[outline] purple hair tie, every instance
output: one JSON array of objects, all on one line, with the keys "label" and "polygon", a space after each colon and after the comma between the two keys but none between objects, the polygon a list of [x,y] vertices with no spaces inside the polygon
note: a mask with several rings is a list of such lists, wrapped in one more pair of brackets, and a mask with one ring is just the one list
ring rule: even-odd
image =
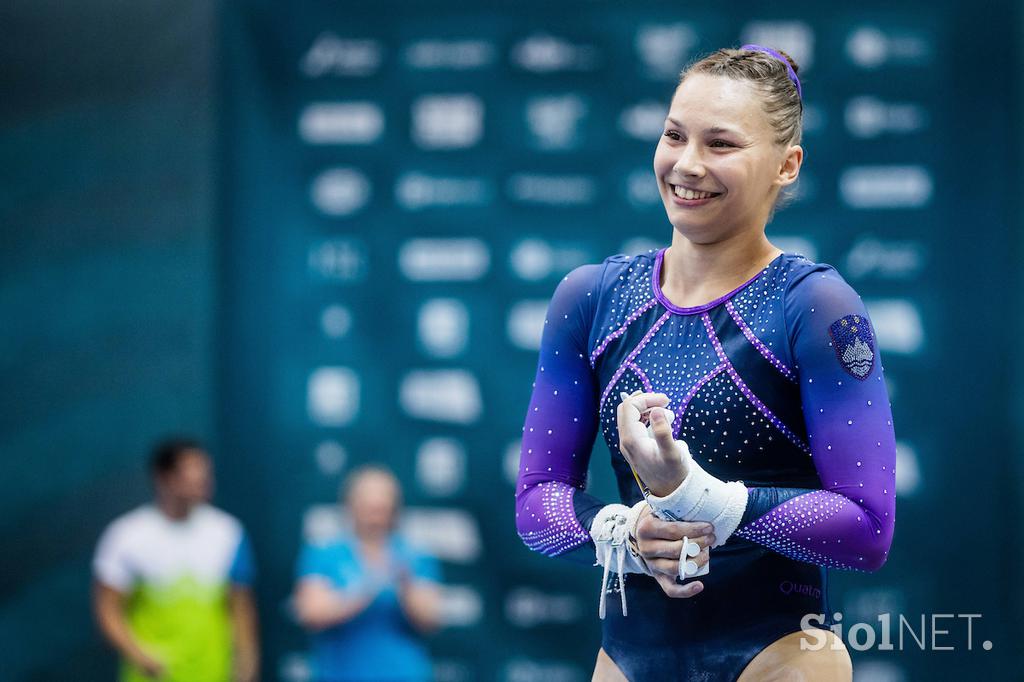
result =
[{"label": "purple hair tie", "polygon": [[746,44],[739,49],[744,50],[748,50],[764,52],[776,58],[784,64],[787,70],[789,77],[795,86],[801,99],[802,99],[802,90],[800,82],[788,59],[777,51],[771,48],[755,44]]}]

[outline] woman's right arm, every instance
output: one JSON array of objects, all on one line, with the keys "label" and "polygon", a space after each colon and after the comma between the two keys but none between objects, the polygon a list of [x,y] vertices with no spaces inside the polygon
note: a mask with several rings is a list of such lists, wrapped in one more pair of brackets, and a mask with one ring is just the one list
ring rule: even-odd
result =
[{"label": "woman's right arm", "polygon": [[[614,535],[626,526],[636,526],[638,543],[649,549],[650,565],[638,556],[623,556],[624,562],[613,569],[652,574],[669,597],[684,598],[698,593],[703,585],[694,580],[684,585],[675,583],[683,536],[705,548],[710,542],[702,524],[667,523],[648,518],[642,526],[637,522],[644,517],[642,505],[629,509],[619,504],[608,505],[585,491],[588,464],[598,425],[600,386],[590,366],[588,342],[605,265],[585,265],[574,270],[560,282],[550,302],[543,332],[537,371],[523,432],[519,474],[516,487],[516,520],[518,533],[528,547],[549,556],[557,556],[591,564],[596,560],[607,568],[616,563],[609,552],[616,539]],[[707,561],[706,549],[696,560],[700,567]],[[596,551],[595,536],[604,551]],[[610,532],[607,524],[618,526],[618,530]]]},{"label": "woman's right arm", "polygon": [[588,341],[605,264],[579,266],[563,278],[550,301],[544,326],[534,385],[523,429],[519,472],[516,485],[516,525],[519,536],[529,548],[549,556],[565,556],[589,563],[594,561],[593,544],[589,530],[591,522],[604,503],[585,492],[588,463],[598,427],[599,389],[597,379],[590,367]]}]

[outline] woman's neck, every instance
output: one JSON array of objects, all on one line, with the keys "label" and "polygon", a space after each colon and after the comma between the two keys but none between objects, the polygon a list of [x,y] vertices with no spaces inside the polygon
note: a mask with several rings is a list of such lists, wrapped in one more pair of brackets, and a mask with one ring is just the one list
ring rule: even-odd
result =
[{"label": "woman's neck", "polygon": [[671,302],[680,307],[691,307],[698,306],[723,296],[749,280],[782,252],[769,242],[762,231],[752,236],[741,234],[713,244],[696,244],[675,231],[672,244],[664,253],[661,271],[661,291]]},{"label": "woman's neck", "polygon": [[388,536],[377,533],[356,534],[360,546],[369,552],[378,552],[383,550],[388,544]]}]

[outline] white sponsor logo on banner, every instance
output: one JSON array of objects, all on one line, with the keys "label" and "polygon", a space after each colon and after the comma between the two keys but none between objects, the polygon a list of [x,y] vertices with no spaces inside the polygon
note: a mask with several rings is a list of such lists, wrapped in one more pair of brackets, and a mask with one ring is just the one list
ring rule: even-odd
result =
[{"label": "white sponsor logo on banner", "polygon": [[564,206],[583,205],[593,202],[597,194],[596,184],[592,177],[577,175],[558,175],[519,173],[511,176],[508,181],[508,191],[511,198],[524,203],[543,204]]},{"label": "white sponsor logo on banner", "polygon": [[364,145],[376,142],[384,131],[384,114],[379,104],[372,102],[340,102],[328,103],[322,102],[307,105],[301,113],[298,124],[299,134],[302,140],[310,144],[341,144]]},{"label": "white sponsor logo on banner", "polygon": [[368,262],[365,246],[357,238],[340,237],[316,242],[310,246],[307,257],[307,263],[310,273],[321,278],[338,282],[354,282],[363,280],[367,276]]},{"label": "white sponsor logo on banner", "polygon": [[844,117],[846,127],[852,135],[862,138],[873,138],[885,134],[906,134],[918,132],[925,128],[929,121],[928,111],[918,104],[886,102],[873,96],[859,96],[849,100],[845,108]]},{"label": "white sponsor logo on banner", "polygon": [[420,238],[407,241],[399,249],[399,268],[406,278],[413,281],[471,281],[479,279],[488,272],[490,265],[490,252],[485,242],[475,238]]},{"label": "white sponsor logo on banner", "polygon": [[589,110],[589,105],[581,96],[569,95],[535,97],[528,100],[526,106],[526,119],[528,128],[537,147],[544,150],[565,150],[578,146],[580,139],[580,123]]},{"label": "white sponsor logo on banner", "polygon": [[507,317],[506,328],[510,342],[521,349],[534,351],[539,350],[549,300],[525,300],[513,304],[509,310]]},{"label": "white sponsor logo on banner", "polygon": [[908,166],[856,166],[847,168],[841,172],[839,186],[841,198],[849,207],[857,209],[896,209],[919,208],[927,206],[932,198],[934,185],[930,171],[922,166],[910,165]]},{"label": "white sponsor logo on banner", "polygon": [[628,136],[639,140],[650,142],[657,142],[662,134],[664,129],[667,112],[667,107],[665,103],[656,101],[647,101],[637,103],[622,110],[618,120],[620,129]]},{"label": "white sponsor logo on banner", "polygon": [[412,138],[418,146],[428,149],[456,149],[470,147],[478,143],[482,136],[484,125],[484,104],[478,96],[467,94],[459,95],[430,95],[422,96],[415,100],[412,107]]},{"label": "white sponsor logo on banner", "polygon": [[314,453],[315,459],[318,467],[321,472],[326,475],[336,475],[342,471],[347,461],[347,452],[343,446],[336,441],[329,440],[319,443],[316,447]]},{"label": "white sponsor logo on banner", "polygon": [[429,300],[420,307],[417,322],[418,337],[423,348],[432,356],[446,358],[455,356],[464,350],[468,342],[469,314],[467,307],[461,300],[452,298]]},{"label": "white sponsor logo on banner", "polygon": [[897,31],[866,25],[855,28],[848,36],[845,47],[847,57],[854,65],[867,70],[872,70],[891,65],[922,65],[930,62],[934,52],[933,40],[923,34],[910,31]]},{"label": "white sponsor logo on banner", "polygon": [[474,422],[480,417],[483,408],[478,382],[475,375],[465,370],[415,370],[407,374],[402,380],[400,386],[400,404],[410,416],[423,420],[466,424]]},{"label": "white sponsor logo on banner", "polygon": [[377,71],[382,61],[382,47],[378,41],[370,39],[343,39],[330,32],[324,32],[319,35],[302,59],[300,69],[303,74],[312,78],[328,75],[339,76],[368,76]]},{"label": "white sponsor logo on banner", "polygon": [[882,240],[868,237],[860,239],[855,243],[847,255],[844,273],[853,280],[873,276],[890,279],[909,279],[918,275],[924,267],[925,255],[925,247],[923,243],[915,241],[904,241]]},{"label": "white sponsor logo on banner", "polygon": [[364,173],[352,168],[333,168],[322,173],[314,179],[310,192],[313,203],[324,214],[334,216],[348,216],[362,208],[368,203],[371,193],[371,185]]},{"label": "white sponsor logo on banner", "polygon": [[410,45],[405,51],[405,60],[410,67],[422,70],[456,70],[460,71],[481,69],[492,65],[496,58],[496,49],[492,43],[484,40],[420,40]]},{"label": "white sponsor logo on banner", "polygon": [[416,454],[416,477],[420,487],[432,495],[443,497],[453,495],[462,487],[465,478],[466,460],[465,449],[460,442],[452,438],[439,438],[426,439],[420,446]]},{"label": "white sponsor logo on banner", "polygon": [[481,206],[492,202],[494,192],[491,182],[484,178],[470,177],[437,176],[419,172],[408,172],[398,178],[395,189],[396,203],[404,209],[413,211],[437,207],[464,206]]},{"label": "white sponsor logo on banner", "polygon": [[513,47],[510,55],[512,63],[525,70],[541,73],[547,73],[559,71],[573,71],[590,70],[596,67],[598,53],[594,47],[587,45],[576,45],[564,39],[547,34],[536,34],[521,41]]},{"label": "white sponsor logo on banner", "polygon": [[916,449],[908,443],[903,441],[896,441],[896,494],[901,495],[913,495],[919,490],[921,483],[921,476]]},{"label": "white sponsor logo on banner", "polygon": [[358,375],[351,369],[344,367],[320,367],[312,372],[307,382],[307,407],[310,418],[316,423],[323,426],[344,426],[352,422],[358,413],[360,384]]},{"label": "white sponsor logo on banner", "polygon": [[637,53],[649,76],[656,78],[664,78],[673,79],[677,77],[691,53],[698,44],[699,38],[696,30],[688,24],[678,23],[665,25],[643,25],[636,34],[635,45]]},{"label": "white sponsor logo on banner", "polygon": [[584,613],[579,597],[569,594],[546,593],[530,587],[520,587],[512,590],[506,595],[505,612],[507,620],[517,627],[528,628],[544,624],[566,624],[579,620]]},{"label": "white sponsor logo on banner", "polygon": [[440,619],[443,625],[450,627],[468,627],[476,625],[481,619],[483,615],[483,601],[477,588],[466,585],[449,585],[440,586],[441,596],[439,601],[440,607]]},{"label": "white sponsor logo on banner", "polygon": [[352,313],[348,307],[340,304],[331,304],[324,308],[321,314],[320,319],[321,328],[325,336],[334,339],[340,339],[347,336],[352,327],[353,321]]},{"label": "white sponsor logo on banner", "polygon": [[506,480],[514,486],[517,481],[522,443],[522,439],[516,439],[506,446],[502,460],[502,467]]},{"label": "white sponsor logo on banner", "polygon": [[421,507],[409,507],[404,511],[400,525],[400,532],[415,546],[441,560],[461,564],[469,564],[479,560],[482,548],[482,544],[479,527],[473,515],[468,510],[451,508]]},{"label": "white sponsor logo on banner", "polygon": [[631,204],[635,207],[649,207],[663,204],[656,178],[648,167],[632,171],[625,177],[626,187],[626,194]]},{"label": "white sponsor logo on banner", "polygon": [[584,263],[588,257],[588,252],[574,244],[554,244],[546,240],[537,238],[527,238],[518,242],[511,250],[509,256],[509,263],[512,270],[519,278],[529,281],[537,281],[558,274],[563,274]]}]

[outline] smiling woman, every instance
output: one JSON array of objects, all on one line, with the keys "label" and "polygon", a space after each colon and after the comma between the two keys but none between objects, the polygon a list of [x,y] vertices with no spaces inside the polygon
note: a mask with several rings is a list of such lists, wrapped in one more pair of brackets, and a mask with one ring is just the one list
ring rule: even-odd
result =
[{"label": "smiling woman", "polygon": [[[834,268],[776,248],[764,234],[785,188],[796,182],[804,159],[801,137],[802,93],[796,66],[786,55],[760,45],[719,51],[693,64],[681,75],[654,158],[654,170],[672,231],[671,246],[636,256],[617,255],[572,271],[557,287],[548,310],[532,397],[525,422],[517,490],[517,528],[526,545],[550,556],[595,553],[607,576],[602,592],[603,639],[593,679],[676,680],[851,679],[851,661],[841,642],[828,630],[815,631],[813,640],[833,638],[832,646],[803,651],[801,619],[806,613],[827,613],[826,569],[875,571],[886,561],[894,526],[895,439],[890,406],[872,328],[862,301]],[[608,505],[584,492],[589,455],[599,428],[609,445],[621,501]],[[622,609],[606,608],[605,594],[618,588]],[[628,607],[624,577],[630,573]]]},{"label": "smiling woman", "polygon": [[[800,145],[802,104],[798,96],[792,102],[756,80],[735,77],[739,62],[729,57],[720,60],[699,62],[684,76],[673,97],[663,134],[655,153],[654,168],[670,222],[689,236],[704,241],[751,230],[770,222],[783,189],[796,181],[803,158],[803,149]],[[787,80],[788,90],[795,96],[796,87]],[[713,229],[714,233],[705,236],[700,233]],[[692,211],[687,209],[704,207],[708,210]]]}]

